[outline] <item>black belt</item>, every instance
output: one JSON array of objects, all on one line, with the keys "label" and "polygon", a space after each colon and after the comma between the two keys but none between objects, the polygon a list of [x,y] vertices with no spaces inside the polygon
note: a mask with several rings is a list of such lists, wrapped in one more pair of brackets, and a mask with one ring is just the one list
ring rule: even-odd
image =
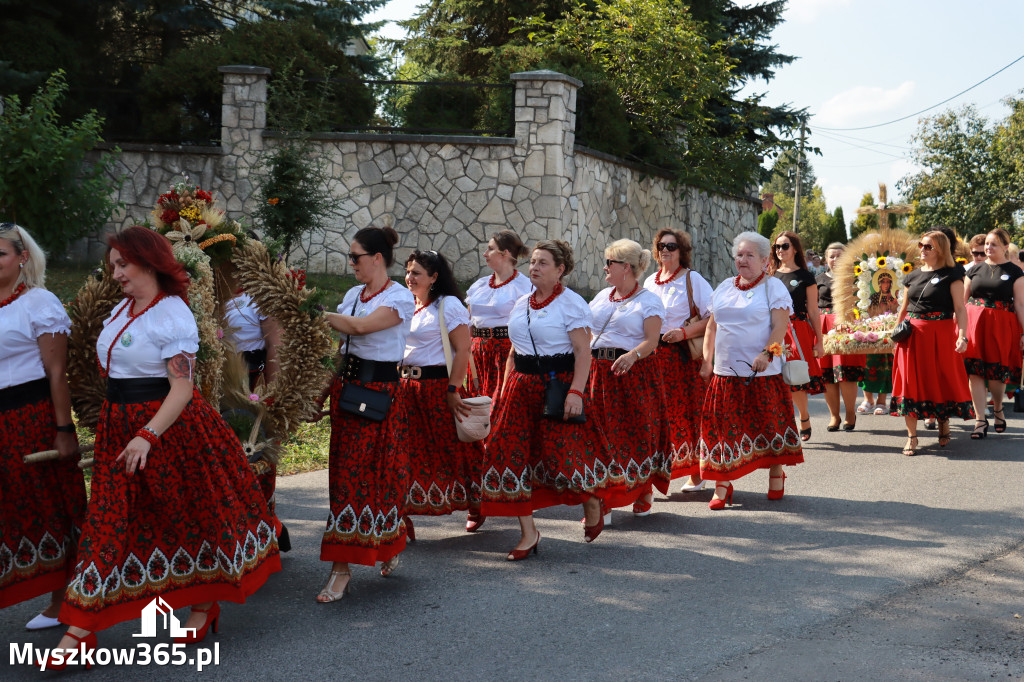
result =
[{"label": "black belt", "polygon": [[631,351],[618,348],[594,348],[592,351],[592,357],[596,359],[609,360],[615,360]]},{"label": "black belt", "polygon": [[50,397],[50,387],[48,379],[42,378],[6,388],[0,390],[0,412],[14,410],[40,401]]},{"label": "black belt", "polygon": [[112,403],[139,403],[163,400],[170,391],[170,383],[167,378],[133,378],[125,379],[107,378],[106,400]]},{"label": "black belt", "polygon": [[417,380],[422,379],[444,379],[448,378],[447,366],[399,366],[398,370],[401,378]]},{"label": "black belt", "polygon": [[358,381],[366,383],[379,382],[397,382],[399,378],[397,362],[367,360],[353,355],[348,355],[346,365],[339,375],[343,379],[349,381]]},{"label": "black belt", "polygon": [[502,327],[484,328],[471,327],[471,337],[497,339],[508,339],[508,326],[502,326]]},{"label": "black belt", "polygon": [[522,374],[540,375],[552,372],[556,373],[573,371],[575,367],[575,355],[570,353],[548,356],[521,355],[514,352],[514,368]]},{"label": "black belt", "polygon": [[248,366],[248,372],[253,373],[262,372],[265,368],[267,357],[267,350],[265,348],[247,351],[243,351],[242,354]]}]

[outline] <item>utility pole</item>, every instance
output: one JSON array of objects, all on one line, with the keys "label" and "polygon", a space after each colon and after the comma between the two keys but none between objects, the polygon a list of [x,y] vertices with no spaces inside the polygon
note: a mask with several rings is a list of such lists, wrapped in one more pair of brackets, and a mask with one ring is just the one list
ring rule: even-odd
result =
[{"label": "utility pole", "polygon": [[806,122],[801,120],[801,131],[800,140],[796,164],[796,176],[793,219],[793,232],[797,233],[797,226],[800,204],[801,173],[803,162],[803,156],[806,131]]}]

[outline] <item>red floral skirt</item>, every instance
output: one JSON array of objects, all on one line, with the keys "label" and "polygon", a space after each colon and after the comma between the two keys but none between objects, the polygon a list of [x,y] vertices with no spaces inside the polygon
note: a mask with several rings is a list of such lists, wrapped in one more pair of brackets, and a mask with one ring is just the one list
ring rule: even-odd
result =
[{"label": "red floral skirt", "polygon": [[[505,369],[511,346],[510,340],[506,338],[487,338],[473,337],[471,345],[471,355],[478,374],[480,395],[490,396],[494,402],[500,392]],[[470,377],[470,387],[476,390]]]},{"label": "red floral skirt", "polygon": [[410,426],[399,401],[394,400],[398,393],[398,382],[353,382],[371,389],[389,393],[393,399],[388,415],[383,421],[377,422],[346,412],[340,408],[340,396],[344,382],[336,377],[331,388],[331,432],[329,458],[329,486],[330,512],[321,546],[321,560],[353,563],[373,566],[376,562],[387,561],[405,548],[406,530],[402,517],[409,486],[408,464],[401,443],[409,434]]},{"label": "red floral skirt", "polygon": [[[609,457],[609,447],[595,420],[588,413],[586,423],[576,424],[542,417],[546,376],[530,375],[513,370],[496,413],[492,419],[492,432],[486,447],[482,491],[482,514],[490,516],[521,516],[531,514],[534,510],[562,504],[573,505],[581,504],[591,496],[606,497],[606,490],[626,484],[626,474]],[[561,381],[572,382],[572,371],[556,375]]]},{"label": "red floral skirt", "polygon": [[671,479],[699,474],[700,465],[698,444],[700,437],[700,416],[708,383],[699,375],[700,363],[691,360],[686,343],[660,344],[653,357],[656,372],[661,378],[664,386],[665,400],[661,406],[667,431],[668,443],[666,450]]},{"label": "red floral skirt", "polygon": [[86,500],[83,476],[77,465],[77,457],[27,465],[21,460],[26,454],[51,449],[56,435],[54,409],[51,399],[46,399],[18,408],[0,412],[0,609],[65,587],[73,574],[75,552],[85,515]]},{"label": "red floral skirt", "polygon": [[409,462],[410,485],[404,513],[420,515],[444,515],[479,507],[481,471],[484,455],[482,442],[466,443],[458,439],[454,417],[446,401],[448,378],[415,380],[401,379],[396,402],[400,403],[407,428],[406,437],[401,441],[402,457]]},{"label": "red floral skirt", "polygon": [[[825,355],[818,359],[824,383],[829,384],[834,384],[845,381],[858,382],[864,380],[866,371],[866,354],[842,354],[840,355]],[[835,313],[822,313],[822,333],[824,337],[835,325]]]},{"label": "red floral skirt", "polygon": [[736,480],[753,471],[777,465],[795,465],[803,462],[801,443],[794,419],[794,410],[789,388],[779,375],[756,377],[745,387],[743,378],[713,375],[706,395],[702,413],[700,449],[700,474],[703,479],[722,481]]},{"label": "red floral skirt", "polygon": [[1021,375],[1022,353],[1020,347],[1021,327],[1015,313],[1011,310],[994,308],[968,303],[967,307],[968,319],[968,347],[964,356],[964,363],[967,374],[1005,383],[1018,383]]},{"label": "red floral skirt", "polygon": [[906,341],[896,344],[893,375],[893,387],[889,413],[894,416],[914,416],[920,419],[932,417],[943,419],[959,417],[965,420],[975,418],[967,376],[961,357],[955,350],[958,329],[954,319],[921,319],[908,317],[914,331]]},{"label": "red floral skirt", "polygon": [[[795,331],[804,360],[808,363],[810,381],[806,384],[789,387],[791,392],[805,391],[810,394],[819,394],[824,393],[824,383],[820,366],[813,352],[816,336],[808,320],[797,317],[790,320],[792,329]],[[785,344],[791,348],[786,360],[801,359],[795,346],[791,331],[787,328]]]},{"label": "red floral skirt", "polygon": [[63,623],[95,631],[139,617],[142,609],[158,595],[174,609],[210,601],[243,602],[281,568],[272,519],[257,482],[242,453],[240,440],[196,389],[191,402],[150,451],[145,467],[130,476],[116,459],[124,447],[158,410],[161,400],[131,404],[103,402],[98,423],[89,509],[78,550],[76,576],[69,586],[59,618]]},{"label": "red floral skirt", "polygon": [[668,433],[662,409],[666,402],[663,384],[653,358],[649,357],[636,362],[626,374],[618,377],[611,372],[612,361],[592,359],[589,377],[589,399],[585,408],[588,419],[593,419],[604,434],[610,448],[608,466],[612,472],[624,471],[624,476],[605,488],[601,496],[607,507],[612,508],[629,505],[650,491],[652,484],[666,495],[671,478],[666,455]]}]

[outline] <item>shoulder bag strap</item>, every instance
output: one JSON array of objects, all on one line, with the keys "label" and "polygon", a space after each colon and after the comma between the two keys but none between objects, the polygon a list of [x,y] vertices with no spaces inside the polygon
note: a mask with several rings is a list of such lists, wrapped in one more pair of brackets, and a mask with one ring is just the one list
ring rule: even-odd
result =
[{"label": "shoulder bag strap", "polygon": [[453,356],[450,342],[449,333],[444,315],[444,295],[439,299],[438,306],[439,325],[441,334],[441,339],[444,352],[447,371],[450,378],[453,365]]},{"label": "shoulder bag strap", "polygon": [[535,356],[539,357],[535,341],[532,333],[530,315],[530,309],[529,300],[528,300],[526,312],[528,333],[530,337],[532,346],[533,346]]},{"label": "shoulder bag strap", "polygon": [[690,314],[690,319],[698,315],[694,301],[691,276],[692,272],[692,269],[688,269],[686,276],[687,291]]},{"label": "shoulder bag strap", "polygon": [[[787,325],[791,335],[794,340],[794,344],[797,348],[798,354],[801,360],[805,360],[799,342],[799,340],[792,326],[791,321],[787,321]],[[764,285],[766,300],[768,307],[769,314],[771,317],[771,308],[769,295],[767,290],[768,286],[768,280],[767,277]],[[780,358],[781,362],[785,363],[787,361],[786,354],[783,354]]]},{"label": "shoulder bag strap", "polygon": [[[346,336],[345,348],[346,348],[345,358],[345,362],[342,366],[347,365],[347,358],[351,355],[350,344],[351,334]],[[355,311],[360,299],[361,292],[357,292],[352,308],[350,312],[350,316],[354,316]]]}]

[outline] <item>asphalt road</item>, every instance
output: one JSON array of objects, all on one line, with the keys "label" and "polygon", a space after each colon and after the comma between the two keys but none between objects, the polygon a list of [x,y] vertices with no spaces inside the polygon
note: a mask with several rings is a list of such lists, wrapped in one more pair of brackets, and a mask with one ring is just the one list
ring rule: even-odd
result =
[{"label": "asphalt road", "polygon": [[[407,550],[395,575],[385,580],[368,567],[354,567],[353,594],[332,605],[313,602],[330,569],[317,558],[328,500],[325,471],[284,478],[279,481],[279,513],[290,528],[294,549],[284,557],[284,569],[245,605],[223,604],[222,630],[208,641],[219,643],[220,663],[197,675],[193,669],[151,666],[94,668],[87,679],[334,680],[612,680],[654,678],[693,680],[941,680],[1024,679],[1024,526],[1021,522],[1024,418],[1008,411],[1010,430],[977,443],[967,438],[972,422],[956,423],[950,447],[938,448],[935,431],[924,431],[919,457],[902,457],[902,419],[862,415],[854,432],[827,434],[824,402],[812,398],[814,436],[805,449],[805,464],[789,469],[784,501],[766,501],[767,471],[746,477],[736,485],[735,506],[716,513],[706,507],[712,491],[656,497],[652,516],[639,520],[626,510],[614,512],[614,524],[592,545],[583,544],[579,508],[556,508],[539,513],[540,555],[515,564],[503,559],[519,537],[515,520],[492,519],[474,536],[462,532],[464,517],[416,518],[418,541]],[[61,631],[26,633],[22,626],[43,604],[39,600],[0,611],[0,626],[10,642],[53,646]],[[134,646],[137,621],[100,633],[102,647]],[[40,673],[5,662],[4,679],[40,679]],[[78,673],[42,673],[44,679]]]}]

